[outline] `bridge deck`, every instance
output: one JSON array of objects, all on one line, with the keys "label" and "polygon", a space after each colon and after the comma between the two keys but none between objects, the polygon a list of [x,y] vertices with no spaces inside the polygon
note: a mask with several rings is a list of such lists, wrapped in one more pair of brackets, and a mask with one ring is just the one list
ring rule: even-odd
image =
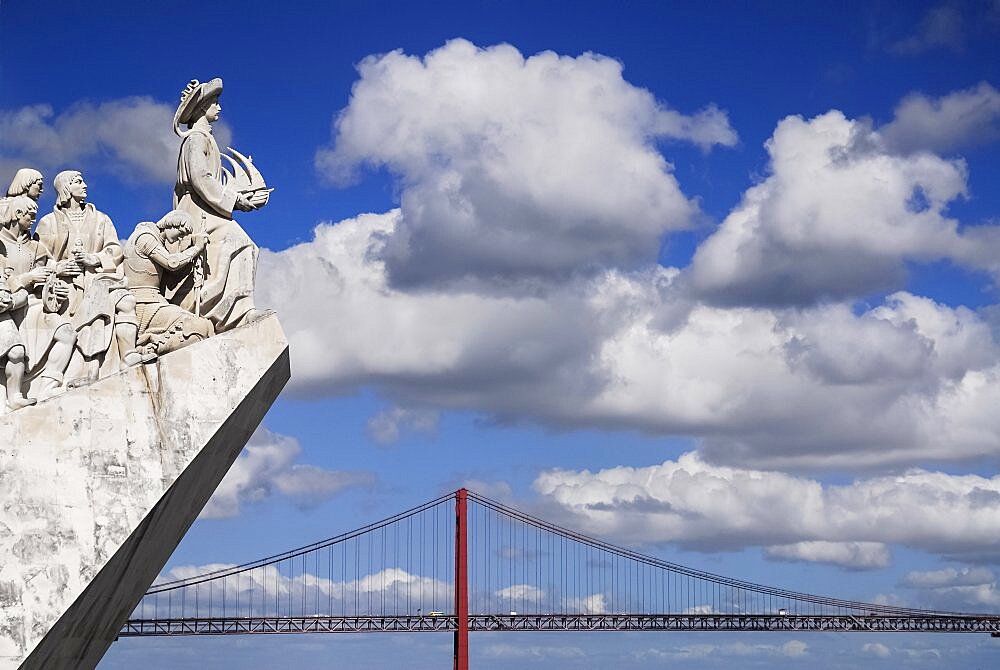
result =
[{"label": "bridge deck", "polygon": [[[1000,637],[1000,616],[896,616],[733,614],[557,614],[527,615],[469,615],[469,630],[474,632],[497,631],[736,631],[884,632],[990,633]],[[399,616],[339,616],[192,618],[141,620],[129,620],[120,633],[121,637],[152,636],[308,633],[439,632],[454,631],[458,625],[456,616],[403,615]]]}]

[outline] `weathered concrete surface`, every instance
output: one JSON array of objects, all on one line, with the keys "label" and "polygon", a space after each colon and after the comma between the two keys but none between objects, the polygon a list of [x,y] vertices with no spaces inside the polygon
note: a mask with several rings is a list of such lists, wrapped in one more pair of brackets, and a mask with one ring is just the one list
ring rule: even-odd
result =
[{"label": "weathered concrete surface", "polygon": [[287,341],[274,315],[129,370],[0,418],[0,669],[25,668],[50,670],[95,667],[130,614],[239,453],[290,376]]}]

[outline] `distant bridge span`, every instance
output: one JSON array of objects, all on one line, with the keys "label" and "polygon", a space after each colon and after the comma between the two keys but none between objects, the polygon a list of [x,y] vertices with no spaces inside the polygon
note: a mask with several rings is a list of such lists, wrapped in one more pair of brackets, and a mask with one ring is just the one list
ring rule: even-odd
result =
[{"label": "distant bridge span", "polygon": [[567,530],[475,493],[463,489],[348,533],[256,561],[152,586],[120,633],[120,637],[196,635],[399,632],[452,632],[455,637],[455,669],[468,669],[468,632],[594,631],[845,632],[988,633],[1000,638],[1000,615],[934,611],[877,604],[802,593],[721,576],[654,558]]},{"label": "distant bridge span", "polygon": [[[792,615],[778,616],[770,614],[724,615],[646,614],[519,614],[515,615],[468,615],[469,632],[594,631],[727,632],[829,632],[990,633],[1000,637],[1000,618],[990,615],[893,616],[813,615]],[[428,632],[453,632],[458,630],[457,616],[400,615],[396,616],[350,616],[260,617],[188,619],[130,620],[122,631],[121,637],[150,636],[261,634]]]}]

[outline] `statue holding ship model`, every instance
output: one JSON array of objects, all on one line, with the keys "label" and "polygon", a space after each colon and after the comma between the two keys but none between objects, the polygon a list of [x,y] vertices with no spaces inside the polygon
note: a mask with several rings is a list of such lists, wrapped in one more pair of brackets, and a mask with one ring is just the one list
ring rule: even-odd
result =
[{"label": "statue holding ship model", "polygon": [[87,188],[80,171],[66,170],[55,177],[56,209],[40,221],[31,240],[27,237],[43,187],[42,173],[28,167],[17,171],[5,198],[0,200],[0,212],[9,212],[0,235],[0,371],[3,375],[7,409],[14,410],[74,385],[87,384],[120,369],[151,361],[161,355],[256,320],[259,314],[253,301],[258,248],[232,215],[237,211],[250,212],[266,206],[271,192],[251,158],[231,148],[222,153],[211,131],[221,112],[222,80],[217,78],[203,83],[193,80],[183,89],[173,122],[173,130],[181,138],[172,210],[155,223],[140,222],[123,250],[113,221],[87,201]]},{"label": "statue holding ship model", "polygon": [[[212,321],[216,332],[223,332],[253,319],[256,313],[253,295],[258,248],[233,217],[234,210],[249,212],[267,205],[270,191],[250,158],[230,148],[228,155],[221,152],[212,133],[212,124],[218,120],[222,109],[219,100],[223,87],[222,80],[217,78],[204,83],[192,80],[182,94],[174,119],[174,130],[182,138],[174,194],[174,208],[186,211],[208,237],[204,255],[191,272],[176,273],[168,278],[166,286],[168,300]],[[231,172],[223,167],[223,157],[234,168]]]}]

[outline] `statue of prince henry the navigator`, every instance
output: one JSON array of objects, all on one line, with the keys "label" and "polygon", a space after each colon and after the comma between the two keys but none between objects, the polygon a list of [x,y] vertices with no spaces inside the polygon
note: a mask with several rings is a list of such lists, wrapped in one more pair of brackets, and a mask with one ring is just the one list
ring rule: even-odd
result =
[{"label": "statue of prince henry the navigator", "polygon": [[[219,101],[223,88],[222,79],[216,78],[204,83],[192,80],[184,90],[174,118],[174,130],[182,138],[174,194],[174,207],[188,213],[197,231],[206,233],[208,237],[203,263],[188,271],[171,273],[164,280],[165,295],[171,302],[211,321],[216,332],[224,332],[254,319],[258,313],[253,301],[254,277],[259,249],[233,217],[234,210],[249,212],[264,206],[270,193],[251,160],[230,149],[238,163],[229,155],[222,154],[212,132],[212,124],[218,120],[222,109]],[[181,251],[193,237],[169,248],[173,252]],[[233,165],[233,174],[222,167],[223,156]]]}]

